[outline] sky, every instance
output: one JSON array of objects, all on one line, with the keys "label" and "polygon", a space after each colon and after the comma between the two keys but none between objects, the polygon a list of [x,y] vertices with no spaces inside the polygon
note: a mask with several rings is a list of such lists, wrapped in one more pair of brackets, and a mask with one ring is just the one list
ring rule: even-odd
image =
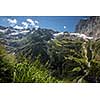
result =
[{"label": "sky", "polygon": [[81,19],[88,18],[88,16],[0,16],[0,26],[13,26],[11,27],[22,29],[23,27],[26,28],[28,27],[33,28],[31,27],[40,28],[38,27],[42,28],[46,28],[55,30],[61,32],[66,31],[70,32],[74,32],[75,31],[75,27],[80,20]]}]

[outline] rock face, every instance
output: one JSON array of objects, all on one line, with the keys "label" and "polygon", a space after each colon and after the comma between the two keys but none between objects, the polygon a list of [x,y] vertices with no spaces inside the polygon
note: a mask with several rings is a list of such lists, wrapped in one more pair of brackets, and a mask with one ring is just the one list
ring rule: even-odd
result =
[{"label": "rock face", "polygon": [[100,16],[92,16],[86,19],[81,19],[80,21],[76,26],[76,32],[81,34],[85,34],[85,35],[95,38],[93,39],[97,39],[100,38]]}]

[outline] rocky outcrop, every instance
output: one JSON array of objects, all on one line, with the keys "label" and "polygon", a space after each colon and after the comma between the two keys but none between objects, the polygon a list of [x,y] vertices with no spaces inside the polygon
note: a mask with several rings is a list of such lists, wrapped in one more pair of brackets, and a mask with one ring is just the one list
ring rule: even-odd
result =
[{"label": "rocky outcrop", "polygon": [[100,38],[100,16],[92,16],[86,19],[81,19],[80,21],[76,26],[76,32],[81,34],[85,34],[85,35],[95,38],[93,39],[97,39]]}]

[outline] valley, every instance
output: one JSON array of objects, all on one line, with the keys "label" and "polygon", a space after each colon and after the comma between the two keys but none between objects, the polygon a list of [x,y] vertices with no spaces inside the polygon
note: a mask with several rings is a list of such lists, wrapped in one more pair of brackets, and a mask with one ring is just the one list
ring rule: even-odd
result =
[{"label": "valley", "polygon": [[99,83],[100,81],[100,29],[100,17],[98,16],[91,16],[86,19],[82,19],[77,23],[75,32],[70,32],[66,31],[66,30],[62,32],[53,30],[54,29],[42,28],[27,28],[19,29],[12,27],[10,27],[0,26],[0,82],[9,83],[61,83]]}]

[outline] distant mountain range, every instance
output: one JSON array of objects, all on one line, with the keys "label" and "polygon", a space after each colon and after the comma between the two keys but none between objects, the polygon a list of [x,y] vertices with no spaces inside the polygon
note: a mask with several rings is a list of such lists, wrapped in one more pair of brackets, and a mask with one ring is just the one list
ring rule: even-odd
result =
[{"label": "distant mountain range", "polygon": [[[8,51],[9,52],[13,52],[11,53],[16,54],[20,53],[18,52],[23,53],[27,58],[30,54],[30,58],[32,58],[39,55],[40,54],[42,53],[40,52],[44,52],[45,54],[46,46],[47,42],[52,39],[54,38],[53,34],[59,33],[59,32],[51,30],[52,29],[43,29],[39,28],[36,30],[35,28],[31,29],[18,29],[11,27],[6,27],[0,26],[0,39],[2,39],[6,41],[6,47]],[[36,50],[37,52],[37,53],[35,52]]]},{"label": "distant mountain range", "polygon": [[64,37],[70,39],[74,39],[81,38],[85,40],[90,39],[96,39],[100,37],[100,17],[91,17],[87,19],[85,19],[79,20],[81,21],[77,24],[76,28],[76,32],[74,33],[64,32],[60,32],[49,29],[44,29],[40,28],[36,29],[35,28],[29,29],[30,28],[26,29],[17,29],[12,27],[8,27],[0,26],[0,39],[2,39],[6,41],[6,46],[8,51],[13,53],[16,54],[20,52],[26,56],[26,57],[30,57],[32,59],[36,57],[40,54],[43,54],[42,57],[44,56],[44,60],[47,59],[47,50],[48,44],[47,46],[48,41],[49,41],[55,38],[56,37],[60,38]]}]

